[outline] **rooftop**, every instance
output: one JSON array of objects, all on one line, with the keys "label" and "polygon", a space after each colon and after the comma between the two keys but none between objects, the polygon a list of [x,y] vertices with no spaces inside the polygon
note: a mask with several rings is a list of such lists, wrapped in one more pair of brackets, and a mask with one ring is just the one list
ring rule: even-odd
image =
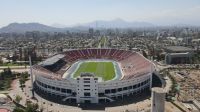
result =
[{"label": "rooftop", "polygon": [[183,52],[194,51],[194,49],[188,47],[180,46],[170,46],[166,47],[167,52],[168,51],[177,52]]},{"label": "rooftop", "polygon": [[66,55],[61,54],[57,54],[57,55],[51,57],[40,63],[38,64],[44,66],[51,65],[55,63],[65,56]]}]

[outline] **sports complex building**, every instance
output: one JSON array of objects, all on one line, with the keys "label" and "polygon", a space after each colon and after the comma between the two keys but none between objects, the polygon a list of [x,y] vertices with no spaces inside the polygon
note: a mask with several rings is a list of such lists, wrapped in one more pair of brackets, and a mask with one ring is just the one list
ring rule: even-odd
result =
[{"label": "sports complex building", "polygon": [[139,53],[130,51],[114,49],[82,49],[80,50],[72,50],[61,53],[51,57],[44,61],[36,65],[32,66],[32,70],[35,77],[35,89],[43,92],[46,94],[62,98],[63,101],[67,101],[79,103],[90,103],[111,102],[129,95],[139,93],[143,91],[151,89],[152,79],[152,74],[155,70],[154,65],[148,60]]}]

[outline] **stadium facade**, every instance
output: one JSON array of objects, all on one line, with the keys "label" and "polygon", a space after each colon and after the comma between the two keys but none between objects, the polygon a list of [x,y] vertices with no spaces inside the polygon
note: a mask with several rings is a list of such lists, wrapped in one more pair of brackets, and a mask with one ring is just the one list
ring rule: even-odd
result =
[{"label": "stadium facade", "polygon": [[[154,65],[148,60],[139,53],[130,51],[114,49],[83,49],[81,50],[72,50],[61,53],[54,56],[32,67],[33,73],[35,76],[35,89],[42,91],[47,94],[59,97],[61,97],[63,101],[72,101],[78,103],[92,103],[107,102],[111,102],[118,99],[118,98],[122,98],[131,94],[139,93],[143,91],[151,88],[152,78],[152,74],[155,70]],[[114,74],[120,76],[111,80],[104,81],[101,77],[97,77],[95,74],[89,73],[82,73],[76,78],[70,76],[75,71],[75,68],[72,68],[76,62],[83,60],[96,60],[94,59],[112,60],[117,63],[118,63],[121,75]]]}]

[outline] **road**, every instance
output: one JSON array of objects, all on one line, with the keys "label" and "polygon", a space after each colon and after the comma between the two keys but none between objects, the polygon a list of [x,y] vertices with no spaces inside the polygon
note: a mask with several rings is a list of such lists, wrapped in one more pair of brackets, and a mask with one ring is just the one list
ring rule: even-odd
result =
[{"label": "road", "polygon": [[12,69],[16,69],[29,68],[29,66],[24,67],[26,66],[0,66],[0,69],[8,68],[8,67]]},{"label": "road", "polygon": [[17,72],[21,73],[24,72],[28,72],[29,71],[29,67],[31,66],[25,66],[27,67],[23,66],[0,66],[0,72],[4,71],[2,70],[9,67],[10,68],[12,72]]},{"label": "road", "polygon": [[[24,68],[22,69],[11,69],[12,72],[19,72],[20,73],[25,72],[29,72],[29,69],[28,68]],[[0,72],[4,71],[2,70],[1,68]]]}]

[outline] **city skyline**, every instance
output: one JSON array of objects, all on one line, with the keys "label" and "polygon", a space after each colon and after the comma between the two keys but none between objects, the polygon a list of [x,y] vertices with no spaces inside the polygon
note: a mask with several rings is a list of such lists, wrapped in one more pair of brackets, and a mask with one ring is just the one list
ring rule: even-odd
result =
[{"label": "city skyline", "polygon": [[200,25],[200,14],[199,16],[200,8],[200,0],[194,0],[190,1],[186,0],[170,0],[166,1],[156,0],[148,0],[150,1],[142,0],[135,0],[137,1],[127,0],[124,1],[120,0],[89,0],[85,1],[81,0],[73,0],[64,1],[66,0],[53,1],[49,1],[45,0],[41,1],[37,0],[28,0],[30,1],[24,0],[2,0],[0,10],[1,15],[0,28],[14,22],[24,23],[37,22],[43,24],[53,26],[51,25],[59,24],[68,26],[72,26],[92,22],[98,20],[104,20],[108,21],[120,18],[126,21],[131,21],[148,22],[157,25],[164,25],[183,24],[196,25]]}]

